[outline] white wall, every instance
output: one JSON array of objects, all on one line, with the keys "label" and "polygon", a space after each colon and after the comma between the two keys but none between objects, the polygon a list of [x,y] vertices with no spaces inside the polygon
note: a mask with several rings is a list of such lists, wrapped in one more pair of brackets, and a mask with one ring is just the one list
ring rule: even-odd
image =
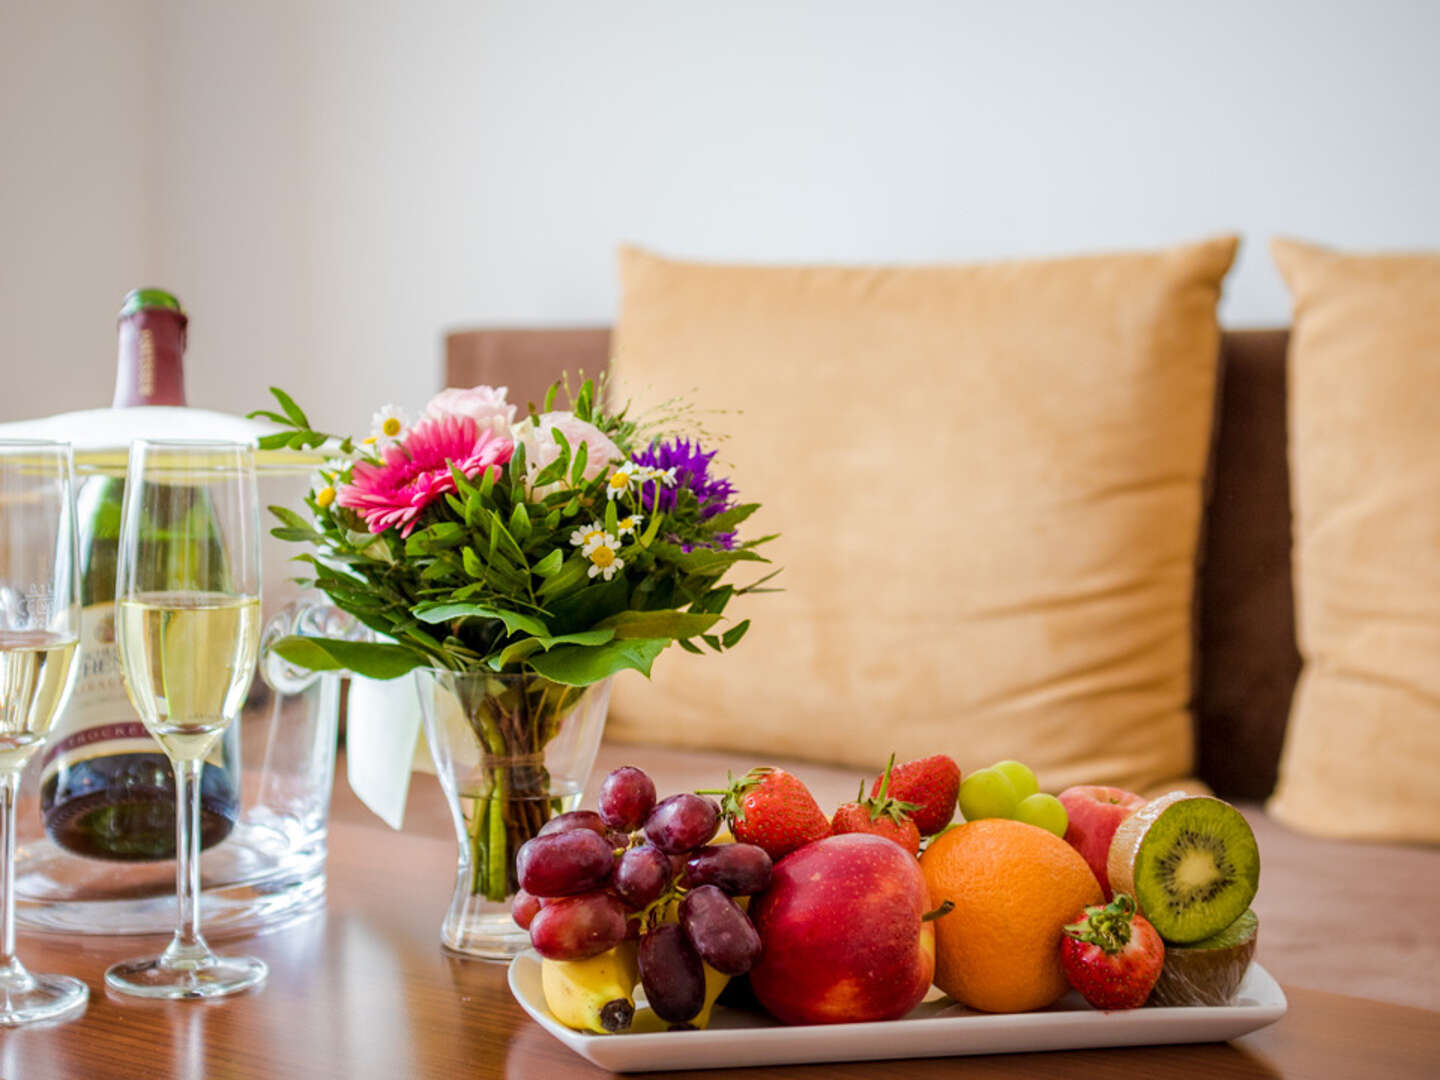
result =
[{"label": "white wall", "polygon": [[114,389],[115,317],[125,290],[160,273],[149,193],[159,170],[158,151],[149,115],[154,105],[153,58],[146,26],[146,0],[0,0],[0,420],[108,404]]},{"label": "white wall", "polygon": [[[162,165],[156,176],[109,144],[101,116],[140,76],[94,33],[84,37],[38,3],[19,22],[25,38],[83,37],[85,80],[30,68],[30,95],[66,90],[93,105],[75,136],[77,158],[106,159],[87,186],[61,183],[49,159],[61,137],[54,124],[24,161],[9,160],[0,226],[21,229],[2,298],[7,325],[24,309],[28,328],[7,331],[6,370],[41,351],[58,363],[109,366],[112,311],[125,287],[147,275],[178,291],[192,311],[191,400],[239,410],[260,402],[266,382],[281,381],[330,424],[364,425],[375,402],[419,403],[438,382],[443,329],[461,324],[607,321],[614,309],[613,246],[629,239],[678,255],[759,260],[944,260],[1154,245],[1229,229],[1247,237],[1222,313],[1231,326],[1285,323],[1289,305],[1264,246],[1278,232],[1349,246],[1439,247],[1440,4],[1413,2],[1008,3],[826,2],[755,3],[425,0],[226,3],[134,0],[153,12],[149,75],[158,90],[152,138]],[[35,383],[0,401],[3,415],[32,414],[108,397],[108,378],[96,389]],[[127,256],[137,240],[94,209],[99,193],[155,224],[151,262]],[[12,173],[38,206],[16,206],[7,193]],[[63,337],[40,336],[45,321],[70,323]],[[4,141],[14,126],[7,73]]]}]

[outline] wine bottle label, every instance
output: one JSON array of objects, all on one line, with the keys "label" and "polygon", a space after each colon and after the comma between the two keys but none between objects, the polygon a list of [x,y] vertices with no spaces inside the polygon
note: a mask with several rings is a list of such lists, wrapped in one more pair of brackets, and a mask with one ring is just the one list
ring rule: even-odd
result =
[{"label": "wine bottle label", "polygon": [[[75,682],[67,707],[54,724],[43,756],[41,783],[42,787],[63,767],[79,761],[122,754],[159,754],[164,752],[142,723],[126,693],[115,635],[114,604],[100,603],[83,608],[80,645]],[[224,767],[224,741],[220,740],[207,757],[208,764]]]}]

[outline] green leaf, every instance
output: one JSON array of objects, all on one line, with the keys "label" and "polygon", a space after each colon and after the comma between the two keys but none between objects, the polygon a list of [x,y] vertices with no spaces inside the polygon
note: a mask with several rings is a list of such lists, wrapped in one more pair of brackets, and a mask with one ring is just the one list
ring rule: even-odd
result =
[{"label": "green leaf", "polygon": [[538,488],[558,482],[565,476],[565,462],[562,457],[558,457],[539,472],[535,478],[533,487]]},{"label": "green leaf", "polygon": [[414,616],[422,622],[429,624],[446,623],[458,618],[473,617],[500,619],[505,625],[508,633],[523,633],[538,636],[549,636],[549,629],[542,621],[534,617],[484,604],[472,603],[443,603],[421,604],[412,609]]},{"label": "green leaf", "polygon": [[[652,544],[657,533],[662,520],[666,515],[657,509],[653,509],[651,515],[649,523],[639,541],[640,545],[647,548]],[[658,498],[656,502],[658,507]]]},{"label": "green leaf", "polygon": [[292,437],[291,433],[286,431],[261,436],[257,441],[257,447],[263,450],[276,449],[288,446]]},{"label": "green leaf", "polygon": [[281,414],[268,410],[260,410],[256,409],[246,414],[246,419],[265,419],[279,424],[292,425],[289,418]]},{"label": "green leaf", "polygon": [[469,576],[478,580],[485,576],[485,568],[475,551],[469,547],[465,547],[462,552],[462,561],[466,572]]},{"label": "green leaf", "polygon": [[530,658],[530,665],[544,677],[566,685],[583,686],[595,683],[626,669],[637,670],[648,677],[654,660],[671,643],[666,639],[639,639],[613,642],[598,646],[562,645]]},{"label": "green leaf", "polygon": [[693,574],[718,575],[729,569],[734,563],[744,561],[769,562],[765,558],[750,551],[742,550],[726,550],[699,548],[687,553],[677,545],[658,541],[653,547],[657,557],[673,564],[684,573]]},{"label": "green leaf", "polygon": [[[593,628],[603,620],[629,608],[629,587],[623,576],[617,575],[612,581],[601,583],[598,579],[593,583],[557,599],[547,601],[546,606],[550,616],[550,626],[554,632],[567,633]],[[588,568],[583,573],[588,576]]]},{"label": "green leaf", "polygon": [[625,611],[602,620],[598,626],[614,628],[616,640],[655,638],[686,639],[706,632],[722,617],[717,614],[699,614],[667,610],[653,611]]},{"label": "green leaf", "polygon": [[267,508],[274,516],[292,528],[312,530],[312,524],[295,511],[289,508],[278,505],[272,505]]},{"label": "green leaf", "polygon": [[727,649],[734,647],[744,636],[750,627],[751,623],[750,619],[745,619],[725,632],[721,638],[723,646]]},{"label": "green leaf", "polygon": [[522,639],[508,646],[498,654],[497,661],[500,667],[519,662],[539,652],[548,650],[556,646],[567,645],[596,646],[610,642],[616,636],[613,630],[606,629],[593,630],[553,637],[530,637]]},{"label": "green leaf", "polygon": [[499,474],[499,470],[494,467],[487,467],[484,471],[480,486],[480,496],[482,500],[488,499],[491,495]]},{"label": "green leaf", "polygon": [[690,641],[681,639],[677,643],[679,646],[688,652],[698,655],[703,655],[704,651],[699,647],[695,645]]},{"label": "green leaf", "polygon": [[498,513],[492,510],[490,514],[492,533],[492,541],[497,533],[506,548],[506,553],[514,558],[520,567],[527,567],[528,563],[519,544],[506,528]]},{"label": "green leaf", "polygon": [[573,456],[573,450],[567,437],[562,430],[553,426],[550,430],[552,439],[560,448],[560,456],[556,459],[562,462],[561,470],[561,476],[566,474]]},{"label": "green leaf", "polygon": [[736,506],[713,517],[704,522],[704,527],[715,532],[730,532],[747,519],[760,507],[760,503],[753,503]]},{"label": "green leaf", "polygon": [[586,379],[582,384],[574,408],[574,415],[579,419],[588,423],[592,421],[593,409],[594,383],[592,379]]},{"label": "green leaf", "polygon": [[559,572],[564,560],[564,550],[557,547],[533,566],[531,571],[541,577],[548,578]]},{"label": "green leaf", "polygon": [[516,441],[508,467],[512,487],[518,491],[523,491],[526,473],[526,450],[524,442]]},{"label": "green leaf", "polygon": [[510,516],[509,528],[511,533],[518,539],[523,540],[529,537],[532,531],[532,524],[529,515],[523,502],[517,502]]},{"label": "green leaf", "polygon": [[560,387],[560,383],[558,380],[550,385],[544,398],[543,411],[547,413],[553,411],[553,407]]},{"label": "green leaf", "polygon": [[729,600],[735,593],[734,587],[728,585],[714,589],[698,598],[691,603],[688,610],[693,613],[711,613],[718,614],[722,613]]},{"label": "green leaf", "polygon": [[355,674],[375,679],[389,680],[405,674],[417,667],[428,666],[430,659],[413,649],[401,645],[296,636],[287,636],[275,642],[270,649],[288,662],[311,671],[349,671]]},{"label": "green leaf", "polygon": [[583,556],[575,555],[564,561],[561,570],[543,582],[537,591],[539,597],[543,598],[559,595],[583,583],[587,578],[589,562]]},{"label": "green leaf", "polygon": [[618,511],[614,500],[608,500],[606,506],[604,517],[604,527],[607,533],[614,535],[618,532]]},{"label": "green leaf", "polygon": [[583,441],[575,452],[570,472],[570,481],[572,485],[579,485],[583,478],[588,456],[588,445]]},{"label": "green leaf", "polygon": [[305,414],[288,394],[279,387],[271,386],[270,391],[279,403],[286,414],[297,428],[308,430],[311,426],[309,421]]}]

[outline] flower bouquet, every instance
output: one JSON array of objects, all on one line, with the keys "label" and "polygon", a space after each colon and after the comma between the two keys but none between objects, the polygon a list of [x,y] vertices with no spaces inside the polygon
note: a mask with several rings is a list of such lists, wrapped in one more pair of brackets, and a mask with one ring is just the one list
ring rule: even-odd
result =
[{"label": "flower bouquet", "polygon": [[[673,642],[692,652],[727,650],[742,640],[749,620],[720,629],[724,610],[734,595],[763,589],[771,574],[741,588],[721,581],[738,562],[766,562],[755,549],[772,537],[742,540],[739,530],[758,505],[741,503],[693,432],[677,430],[678,409],[648,421],[606,409],[602,386],[585,379],[573,393],[564,379],[519,422],[503,388],[446,389],[433,398],[413,424],[393,406],[376,413],[371,436],[360,440],[318,432],[287,393],[271,388],[280,410],[251,413],[282,425],[260,441],[261,448],[328,449],[335,455],[320,468],[306,502],[309,514],[277,506],[275,537],[310,544],[308,580],[374,633],[369,641],[287,636],[271,646],[287,661],[312,670],[341,670],[387,680],[424,667],[457,700],[481,757],[461,792],[473,892],[495,902],[514,893],[513,853],[580,792],[552,792],[543,754],[585,692],[627,668],[649,674],[654,659]],[[554,408],[562,390],[570,408]]]}]

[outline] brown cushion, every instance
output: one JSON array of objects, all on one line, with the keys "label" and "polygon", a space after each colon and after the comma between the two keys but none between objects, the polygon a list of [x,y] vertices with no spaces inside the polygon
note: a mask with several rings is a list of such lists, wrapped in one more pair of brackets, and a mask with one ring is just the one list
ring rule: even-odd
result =
[{"label": "brown cushion", "polygon": [[687,393],[730,438],[722,447],[743,497],[766,503],[753,528],[783,533],[772,554],[785,569],[782,595],[750,598],[734,613],[756,619],[748,640],[725,658],[664,657],[650,686],[634,680],[616,688],[611,727],[618,738],[801,756],[873,767],[893,749],[903,757],[948,751],[968,770],[1012,755],[1032,764],[1050,789],[1078,782],[1111,782],[1142,789],[1186,775],[1193,765],[1190,719],[1191,601],[1202,482],[1209,444],[1218,335],[1213,309],[1236,242],[1226,238],[1160,252],[970,266],[883,268],[717,266],[673,261],[631,250],[622,257],[623,299],[615,346],[615,374],[650,403]]},{"label": "brown cushion", "polygon": [[1294,297],[1296,317],[1290,352],[1290,452],[1295,498],[1295,558],[1300,646],[1305,662],[1294,704],[1272,813],[1297,828],[1352,838],[1440,842],[1440,474],[1440,255],[1346,255],[1291,241],[1276,241],[1273,251]]}]

